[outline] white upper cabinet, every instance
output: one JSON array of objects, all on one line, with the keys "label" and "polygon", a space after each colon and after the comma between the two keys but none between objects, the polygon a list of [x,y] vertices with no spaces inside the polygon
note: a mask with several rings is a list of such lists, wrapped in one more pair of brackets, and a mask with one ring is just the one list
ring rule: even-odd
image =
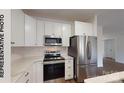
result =
[{"label": "white upper cabinet", "polygon": [[45,35],[55,35],[54,32],[54,23],[52,22],[45,22]]},{"label": "white upper cabinet", "polygon": [[63,46],[69,46],[69,39],[71,35],[71,24],[63,24],[62,27],[62,38]]},{"label": "white upper cabinet", "polygon": [[28,15],[24,14],[22,10],[12,10],[12,37],[11,35],[12,39],[12,46],[43,46],[44,44],[44,35],[51,35],[59,37],[63,38],[62,39],[63,46],[69,46],[69,38],[71,35],[71,24],[64,23],[58,22],[45,21],[36,19],[35,18]]},{"label": "white upper cabinet", "polygon": [[62,38],[63,47],[64,46],[69,46],[69,38],[71,35],[71,24],[62,23],[52,22],[45,22],[45,35],[52,35],[57,36]]},{"label": "white upper cabinet", "polygon": [[25,46],[32,46],[36,45],[36,19],[33,18],[33,17],[26,15],[25,16]]},{"label": "white upper cabinet", "polygon": [[12,24],[11,37],[11,45],[14,46],[24,46],[24,41],[25,35],[24,37],[25,25],[24,14],[22,10],[13,10],[11,11],[12,17],[11,21],[12,19]]},{"label": "white upper cabinet", "polygon": [[92,23],[88,23],[84,22],[75,21],[75,31],[74,35],[84,35],[84,34],[89,36],[93,36],[94,35],[93,32],[93,28]]},{"label": "white upper cabinet", "polygon": [[46,21],[45,24],[45,35],[50,35],[57,36],[61,37],[62,35],[62,24],[61,23],[51,22]]},{"label": "white upper cabinet", "polygon": [[36,41],[38,46],[43,46],[44,42],[44,21],[38,20],[37,21],[37,33],[36,38],[37,40]]},{"label": "white upper cabinet", "polygon": [[62,23],[54,23],[54,32],[55,36],[62,37]]}]

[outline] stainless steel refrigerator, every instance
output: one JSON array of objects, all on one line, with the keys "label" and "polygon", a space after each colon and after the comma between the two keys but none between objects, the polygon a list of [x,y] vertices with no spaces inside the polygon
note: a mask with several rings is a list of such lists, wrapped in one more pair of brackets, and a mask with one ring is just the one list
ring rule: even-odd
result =
[{"label": "stainless steel refrigerator", "polygon": [[85,78],[83,74],[87,72],[85,71],[88,70],[88,66],[91,65],[96,65],[97,63],[97,37],[93,36],[74,36],[70,38],[70,45],[68,49],[68,54],[73,57],[74,57],[74,78],[79,82],[83,82],[84,77]]}]

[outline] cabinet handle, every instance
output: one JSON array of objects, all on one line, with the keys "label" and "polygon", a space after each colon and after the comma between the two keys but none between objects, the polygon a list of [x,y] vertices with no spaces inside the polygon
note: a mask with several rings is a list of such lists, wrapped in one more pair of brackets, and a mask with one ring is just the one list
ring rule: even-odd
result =
[{"label": "cabinet handle", "polygon": [[29,79],[25,82],[28,83],[29,83]]},{"label": "cabinet handle", "polygon": [[29,73],[28,71],[25,75],[25,77],[29,75]]},{"label": "cabinet handle", "polygon": [[67,68],[72,68],[70,66]]},{"label": "cabinet handle", "polygon": [[11,44],[15,44],[15,42],[11,42]]}]

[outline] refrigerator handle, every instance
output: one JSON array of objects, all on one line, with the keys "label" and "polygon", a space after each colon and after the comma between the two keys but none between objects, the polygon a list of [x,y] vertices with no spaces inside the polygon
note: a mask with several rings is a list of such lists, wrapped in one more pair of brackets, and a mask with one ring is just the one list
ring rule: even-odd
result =
[{"label": "refrigerator handle", "polygon": [[91,58],[91,42],[89,40],[87,43],[87,59],[90,60]]}]

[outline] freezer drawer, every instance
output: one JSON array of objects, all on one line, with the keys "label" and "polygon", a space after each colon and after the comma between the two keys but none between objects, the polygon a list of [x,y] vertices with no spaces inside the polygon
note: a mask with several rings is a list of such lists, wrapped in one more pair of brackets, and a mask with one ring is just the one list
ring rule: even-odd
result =
[{"label": "freezer drawer", "polygon": [[84,82],[84,79],[88,78],[86,76],[86,70],[83,66],[77,65],[77,74],[76,72],[77,76],[76,78],[77,82]]}]

